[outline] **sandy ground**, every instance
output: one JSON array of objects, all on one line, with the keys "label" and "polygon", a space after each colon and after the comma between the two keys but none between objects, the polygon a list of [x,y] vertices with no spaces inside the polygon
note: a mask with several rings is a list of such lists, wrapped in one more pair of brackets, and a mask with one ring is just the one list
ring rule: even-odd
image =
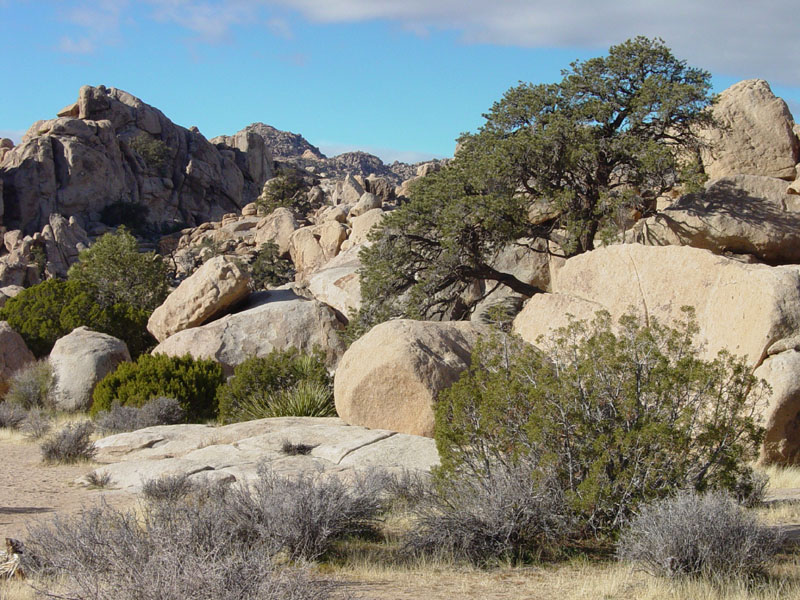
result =
[{"label": "sandy ground", "polygon": [[95,468],[93,463],[80,463],[76,465],[44,465],[37,445],[32,443],[0,441],[0,538],[11,537],[25,539],[28,525],[43,519],[47,520],[56,514],[67,514],[77,512],[81,507],[99,502],[104,498],[114,504],[133,501],[133,496],[120,491],[91,489],[73,484],[74,480]]}]

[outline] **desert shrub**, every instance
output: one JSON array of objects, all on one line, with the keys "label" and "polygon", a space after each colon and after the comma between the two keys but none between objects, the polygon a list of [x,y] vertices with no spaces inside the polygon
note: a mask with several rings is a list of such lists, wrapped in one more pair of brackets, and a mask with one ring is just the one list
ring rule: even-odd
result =
[{"label": "desert shrub", "polygon": [[0,402],[0,428],[15,429],[19,429],[23,424],[27,416],[26,410],[18,404],[6,402]]},{"label": "desert shrub", "polygon": [[292,456],[303,455],[309,455],[315,446],[302,443],[294,443],[288,440],[283,440],[281,444],[281,450],[284,454]]},{"label": "desert shrub", "polygon": [[76,516],[56,518],[51,523],[34,527],[30,532],[26,547],[25,570],[43,581],[58,581],[60,597],[89,598],[100,600],[181,600],[188,598],[203,600],[328,600],[332,588],[325,582],[313,579],[303,570],[277,567],[270,558],[270,552],[257,539],[244,537],[233,527],[225,493],[216,493],[198,501],[188,499],[175,506],[145,506],[139,509],[118,510],[105,505],[85,510]]},{"label": "desert shrub", "polygon": [[107,471],[92,471],[85,476],[86,481],[91,487],[98,488],[107,488],[112,482],[111,474]]},{"label": "desert shrub", "polygon": [[269,286],[279,286],[294,280],[295,274],[294,267],[291,261],[280,256],[278,245],[270,241],[261,245],[249,266],[249,270],[251,277],[251,286],[254,291],[265,289]]},{"label": "desert shrub", "polygon": [[169,285],[166,266],[161,257],[154,252],[140,253],[137,240],[124,227],[120,227],[116,232],[104,234],[89,248],[80,252],[78,261],[70,267],[68,274],[69,280],[77,283],[87,290],[102,308],[108,308],[117,304],[124,304],[150,313],[161,304],[169,293]]},{"label": "desert shrub", "polygon": [[736,577],[748,577],[763,573],[780,546],[781,536],[780,532],[758,523],[756,517],[742,509],[733,497],[723,492],[709,492],[703,495],[690,491],[642,506],[621,535],[618,547],[618,555],[621,560],[632,562],[653,575],[669,577],[696,575],[714,579]]},{"label": "desert shrub", "polygon": [[167,475],[157,478],[149,480],[142,485],[142,493],[145,499],[151,502],[157,502],[171,504],[175,504],[185,498],[193,491],[194,487],[187,474],[178,474],[176,475]]},{"label": "desert shrub", "polygon": [[632,317],[622,317],[614,334],[608,313],[599,313],[593,323],[573,323],[547,340],[540,340],[541,350],[512,337],[499,336],[476,347],[471,366],[453,386],[440,395],[436,408],[436,440],[442,459],[441,479],[463,472],[485,477],[496,465],[515,461],[523,455],[532,467],[529,478],[548,481],[553,477],[581,524],[581,535],[613,534],[640,502],[670,495],[677,489],[734,489],[747,483],[763,430],[755,422],[756,405],[761,401],[763,388],[743,362],[722,352],[713,362],[700,359],[692,341],[696,328],[691,310],[686,312],[687,321],[677,330],[653,322],[646,328]]},{"label": "desert shrub", "polygon": [[175,398],[158,397],[149,401],[141,407],[129,406],[123,406],[115,401],[109,411],[99,411],[94,418],[96,428],[103,433],[117,433],[136,430],[159,425],[172,425],[185,422],[186,418],[186,412]]},{"label": "desert shrub", "polygon": [[294,171],[288,170],[279,174],[265,184],[263,192],[256,201],[256,205],[263,213],[268,214],[280,207],[284,207],[294,210],[297,214],[304,215],[310,210],[307,197],[308,185],[300,174]]},{"label": "desert shrub", "polygon": [[275,350],[265,357],[252,357],[235,367],[233,378],[218,389],[219,420],[226,423],[257,418],[277,416],[328,416],[334,414],[330,377],[319,353],[305,355],[294,349],[283,351]]},{"label": "desert shrub", "polygon": [[52,428],[52,422],[48,415],[39,409],[32,409],[28,411],[25,421],[22,425],[22,431],[27,438],[33,440],[39,440],[49,433]]},{"label": "desert shrub", "polygon": [[480,565],[500,561],[517,561],[540,558],[552,554],[571,531],[573,524],[563,492],[555,478],[549,479],[531,477],[532,467],[524,460],[516,463],[498,463],[481,475],[462,473],[418,498],[413,511],[414,516],[413,525],[408,534],[406,545],[411,550],[428,554],[443,554]]},{"label": "desert shrub", "polygon": [[91,440],[91,436],[94,430],[92,423],[87,421],[69,424],[42,442],[40,446],[44,463],[72,463],[92,459],[96,453],[96,448]]},{"label": "desert shrub", "polygon": [[75,281],[62,281],[51,279],[22,291],[15,297],[9,299],[0,311],[0,320],[5,320],[22,336],[31,352],[39,359],[48,355],[56,341],[78,327],[87,326],[93,330],[111,335],[125,341],[132,356],[136,356],[154,345],[155,341],[146,330],[146,324],[150,313],[141,308],[123,303],[114,304],[106,307],[101,306],[92,295],[92,288]]},{"label": "desert shrub", "polygon": [[97,430],[103,434],[113,434],[135,430],[139,413],[139,408],[132,406],[122,406],[118,402],[114,402],[109,410],[98,411],[94,416],[94,423]]},{"label": "desert shrub", "polygon": [[264,540],[275,551],[284,552],[291,559],[315,560],[327,553],[335,542],[349,536],[372,533],[376,527],[383,504],[380,498],[382,490],[369,484],[371,480],[363,479],[345,484],[337,477],[323,474],[313,475],[301,472],[293,475],[277,474],[262,464],[258,477],[251,487],[240,486],[232,490],[231,510],[241,530]]},{"label": "desert shrub", "polygon": [[144,161],[147,167],[165,175],[168,164],[172,157],[172,153],[168,145],[164,142],[143,132],[131,139],[128,143],[131,149],[135,151]]},{"label": "desert shrub", "polygon": [[5,397],[7,403],[18,405],[26,410],[37,408],[52,408],[52,403],[50,399],[50,393],[53,382],[53,371],[49,362],[45,359],[28,364],[14,373],[11,378],[9,388]]},{"label": "desert shrub", "polygon": [[172,357],[161,354],[153,355],[143,354],[134,362],[123,362],[111,373],[98,383],[93,393],[93,402],[90,413],[93,417],[101,411],[110,410],[115,401],[122,406],[142,407],[156,397],[164,396],[177,399],[186,414],[186,419],[195,422],[214,418],[216,405],[215,396],[217,389],[225,380],[221,365],[211,360],[195,359],[188,354],[181,357]]}]

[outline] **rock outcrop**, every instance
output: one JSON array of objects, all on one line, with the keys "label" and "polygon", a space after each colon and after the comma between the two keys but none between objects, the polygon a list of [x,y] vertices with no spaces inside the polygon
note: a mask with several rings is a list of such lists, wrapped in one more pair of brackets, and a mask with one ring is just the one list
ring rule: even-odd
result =
[{"label": "rock outcrop", "polygon": [[207,140],[194,128],[188,129],[175,125],[161,112],[124,91],[113,88],[84,86],[80,90],[78,101],[59,113],[64,116],[35,123],[23,137],[22,143],[7,152],[0,168],[3,189],[0,216],[6,229],[21,229],[24,234],[33,234],[44,227],[52,213],[78,218],[85,224],[100,221],[102,210],[115,202],[130,202],[141,211],[149,222],[157,225],[178,223],[199,224],[238,210],[257,196],[266,178],[272,175],[272,159],[259,136],[243,134],[222,140],[217,147]]},{"label": "rock outcrop", "polygon": [[34,361],[35,358],[28,348],[20,335],[5,321],[0,321],[0,396],[7,390],[8,380],[13,373],[28,363]]},{"label": "rock outcrop", "polygon": [[394,320],[379,324],[351,345],[343,357],[337,369],[334,385],[334,393],[337,412],[344,421],[351,424],[386,429],[414,435],[432,436],[434,428],[433,404],[438,393],[455,382],[459,375],[469,366],[472,349],[483,329],[469,322],[429,322],[406,320]]},{"label": "rock outcrop", "polygon": [[127,347],[123,341],[106,334],[96,332],[86,327],[79,327],[67,335],[57,340],[50,354],[49,360],[53,369],[54,381],[52,390],[54,403],[61,410],[70,412],[87,410],[92,405],[92,394],[96,385],[109,373],[114,371],[120,363],[132,360]]},{"label": "rock outcrop", "polygon": [[335,309],[342,317],[347,318],[361,308],[361,289],[358,271],[361,267],[359,255],[362,245],[351,247],[327,263],[320,269],[311,274],[308,279],[308,291],[318,300]]},{"label": "rock outcrop", "polygon": [[159,341],[163,341],[177,332],[201,325],[214,318],[220,316],[231,307],[246,298],[249,293],[250,276],[232,260],[223,256],[217,256],[208,261],[192,275],[183,281],[152,314],[147,325],[148,331]]},{"label": "rock outcrop", "polygon": [[740,82],[721,92],[712,112],[720,127],[705,131],[704,136],[710,147],[703,154],[703,162],[706,173],[713,179],[741,174],[759,175],[791,180],[795,179],[795,167],[800,157],[800,146],[793,130],[794,122],[786,103],[774,95],[766,81],[754,79]]},{"label": "rock outcrop", "polygon": [[213,359],[222,364],[228,374],[232,373],[235,366],[252,356],[265,356],[274,350],[286,350],[293,347],[307,354],[318,348],[325,352],[327,364],[334,367],[344,351],[344,346],[338,334],[343,326],[331,308],[317,301],[302,298],[287,289],[253,293],[241,311],[224,317],[206,325],[179,332],[162,341],[152,352],[178,356],[189,353],[196,358]]},{"label": "rock outcrop", "polygon": [[[514,331],[531,343],[568,322],[568,314],[580,319],[591,319],[599,308],[608,311],[615,320],[629,311],[647,322],[653,319],[668,325],[683,320],[681,306],[694,306],[699,331],[696,341],[703,348],[703,356],[710,359],[723,349],[742,357],[774,387],[769,405],[762,413],[770,446],[764,446],[764,456],[770,461],[785,461],[800,456],[800,437],[796,428],[800,420],[800,397],[779,379],[769,379],[786,371],[786,366],[795,364],[786,353],[795,352],[793,340],[800,325],[800,266],[771,267],[763,264],[747,264],[690,247],[647,247],[634,243],[603,248],[569,259],[557,272],[552,282],[553,293],[533,296],[514,322]],[[800,370],[791,376],[800,380]]]},{"label": "rock outcrop", "polygon": [[625,234],[625,241],[652,245],[686,245],[710,250],[718,254],[727,253],[750,254],[769,264],[800,263],[800,196],[787,193],[786,181],[772,177],[753,175],[737,175],[709,181],[704,192],[685,195],[656,215],[640,221]]},{"label": "rock outcrop", "polygon": [[[117,434],[97,441],[97,461],[106,464],[93,471],[97,475],[109,474],[113,486],[131,492],[138,492],[147,481],[166,475],[185,475],[193,482],[238,482],[246,484],[257,477],[259,465],[265,463],[277,473],[295,474],[300,473],[337,476],[352,481],[352,476],[375,468],[392,472],[410,471],[425,474],[440,462],[433,439],[347,425],[337,418],[309,418],[287,417],[258,420],[218,427],[203,425],[157,426],[129,433]],[[308,455],[288,456],[282,449],[286,441],[293,444],[303,444],[312,448]],[[86,477],[79,479],[77,483],[88,486]]]}]

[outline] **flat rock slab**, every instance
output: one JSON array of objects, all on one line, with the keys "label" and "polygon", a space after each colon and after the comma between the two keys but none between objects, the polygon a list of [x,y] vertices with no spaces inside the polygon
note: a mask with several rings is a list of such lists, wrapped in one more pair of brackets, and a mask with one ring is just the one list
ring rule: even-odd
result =
[{"label": "flat rock slab", "polygon": [[[312,418],[286,417],[245,422],[219,427],[204,425],[181,425],[152,427],[133,432],[113,435],[97,441],[98,462],[107,463],[95,470],[96,475],[109,474],[111,486],[131,492],[139,492],[145,482],[165,476],[183,474],[198,482],[249,482],[257,477],[259,466],[264,463],[278,473],[325,473],[351,479],[357,472],[375,468],[396,471],[400,469],[427,472],[440,461],[433,439],[345,424],[340,418]],[[311,448],[307,454],[289,455],[283,449],[286,442],[295,445],[303,445]],[[76,482],[86,485],[86,476]]]}]

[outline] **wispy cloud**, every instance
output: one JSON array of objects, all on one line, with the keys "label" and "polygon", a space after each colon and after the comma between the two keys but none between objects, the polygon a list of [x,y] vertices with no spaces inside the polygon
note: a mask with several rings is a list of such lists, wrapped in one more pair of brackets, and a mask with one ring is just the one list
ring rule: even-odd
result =
[{"label": "wispy cloud", "polygon": [[60,52],[71,54],[89,54],[94,52],[95,48],[95,44],[87,37],[75,39],[68,36],[62,36],[59,41],[57,48]]},{"label": "wispy cloud", "polygon": [[69,54],[92,54],[99,46],[118,43],[121,38],[120,27],[123,16],[129,4],[128,0],[95,0],[91,2],[83,1],[66,4],[61,10],[62,21],[77,27],[82,31],[82,35],[65,35],[61,37],[56,47],[58,51]]},{"label": "wispy cloud", "polygon": [[263,21],[260,17],[259,9],[264,3],[259,1],[249,0],[224,0],[210,1],[188,0],[147,0],[153,7],[152,17],[158,21],[174,23],[191,32],[203,41],[211,43],[218,43],[229,40],[232,28],[244,25],[252,25]]}]

